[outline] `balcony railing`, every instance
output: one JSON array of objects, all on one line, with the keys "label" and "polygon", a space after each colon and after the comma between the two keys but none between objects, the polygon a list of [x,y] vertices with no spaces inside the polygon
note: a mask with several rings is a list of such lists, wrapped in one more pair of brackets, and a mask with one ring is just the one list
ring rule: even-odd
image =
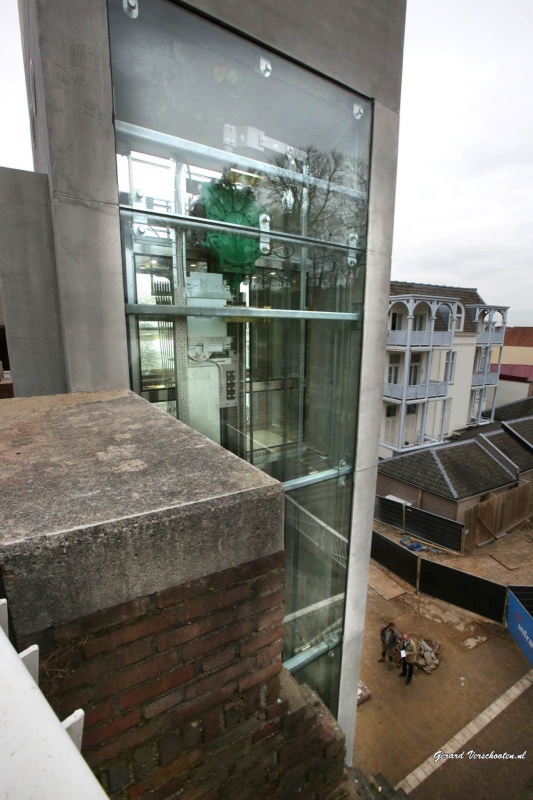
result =
[{"label": "balcony railing", "polygon": [[473,374],[472,378],[471,387],[488,386],[495,386],[498,382],[498,374],[490,372],[486,374],[484,373],[477,373]]},{"label": "balcony railing", "polygon": [[421,400],[426,399],[435,399],[445,397],[447,392],[447,386],[446,382],[430,381],[428,386],[424,384],[404,386],[403,384],[398,384],[384,383],[383,397],[398,400],[402,400],[404,396],[407,401]]},{"label": "balcony railing", "polygon": [[499,331],[486,331],[479,333],[476,338],[476,345],[502,345],[504,341],[504,331],[497,330]]},{"label": "balcony railing", "polygon": [[[431,341],[431,331],[411,331],[411,348],[428,347],[431,345],[436,348],[452,346],[452,335],[451,331],[437,331],[433,333],[433,341]],[[392,347],[406,347],[408,331],[394,331],[390,330],[387,336],[387,346]]]}]

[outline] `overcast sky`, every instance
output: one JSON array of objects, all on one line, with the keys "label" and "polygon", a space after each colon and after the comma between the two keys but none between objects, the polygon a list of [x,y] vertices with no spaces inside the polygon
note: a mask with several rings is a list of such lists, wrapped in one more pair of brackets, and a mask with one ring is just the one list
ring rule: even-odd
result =
[{"label": "overcast sky", "polygon": [[[533,96],[533,0],[407,0],[408,9],[404,61],[399,160],[392,275],[394,279],[478,288],[486,303],[510,305],[509,322],[515,325],[533,325]],[[16,0],[0,0],[0,68],[1,86],[0,165],[32,170],[27,105],[22,74]]]}]

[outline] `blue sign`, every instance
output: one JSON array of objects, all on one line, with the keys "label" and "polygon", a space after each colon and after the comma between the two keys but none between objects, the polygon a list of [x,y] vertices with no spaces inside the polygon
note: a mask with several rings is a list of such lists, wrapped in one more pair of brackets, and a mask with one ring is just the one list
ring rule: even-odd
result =
[{"label": "blue sign", "polygon": [[508,594],[507,619],[507,627],[526,656],[531,666],[533,667],[533,618],[509,589]]}]

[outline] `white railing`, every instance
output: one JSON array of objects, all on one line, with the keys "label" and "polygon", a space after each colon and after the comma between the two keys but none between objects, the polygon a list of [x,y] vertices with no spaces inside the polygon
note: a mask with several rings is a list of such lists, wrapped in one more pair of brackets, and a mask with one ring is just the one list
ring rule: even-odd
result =
[{"label": "white railing", "polygon": [[504,341],[504,331],[486,331],[477,334],[476,341],[476,345],[502,345]]},{"label": "white railing", "polygon": [[[436,348],[441,347],[452,347],[452,335],[451,331],[435,331],[433,334],[433,339],[431,339],[431,331],[412,331],[410,341],[411,347],[415,348],[432,346]],[[387,346],[394,347],[406,347],[408,331],[388,331],[387,338]]]},{"label": "white railing", "polygon": [[402,384],[395,384],[385,383],[383,391],[384,397],[398,400],[402,400],[404,396],[409,401],[445,397],[447,393],[447,386],[446,382],[430,381],[428,386],[421,384],[410,386],[405,386]]},{"label": "white railing", "polygon": [[489,373],[477,373],[473,374],[472,379],[471,386],[475,387],[484,386],[495,386],[498,382],[498,373],[487,372]]},{"label": "white railing", "polygon": [[35,644],[19,655],[7,638],[7,601],[0,601],[0,797],[12,800],[26,800],[33,798],[48,800],[101,800],[107,796],[80,753],[84,714],[82,710],[75,711],[68,719],[61,723],[37,685],[38,671],[38,648]]}]

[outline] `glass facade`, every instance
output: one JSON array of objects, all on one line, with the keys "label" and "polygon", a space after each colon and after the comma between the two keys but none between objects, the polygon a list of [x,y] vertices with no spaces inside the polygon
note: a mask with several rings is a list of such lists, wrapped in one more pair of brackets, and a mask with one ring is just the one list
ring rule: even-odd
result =
[{"label": "glass facade", "polygon": [[371,109],[370,102],[254,44],[164,0],[143,0],[138,15],[120,0],[109,0],[119,190],[132,389],[286,485],[286,580],[285,659],[294,675],[310,683],[336,712],[341,657],[361,347]]}]

